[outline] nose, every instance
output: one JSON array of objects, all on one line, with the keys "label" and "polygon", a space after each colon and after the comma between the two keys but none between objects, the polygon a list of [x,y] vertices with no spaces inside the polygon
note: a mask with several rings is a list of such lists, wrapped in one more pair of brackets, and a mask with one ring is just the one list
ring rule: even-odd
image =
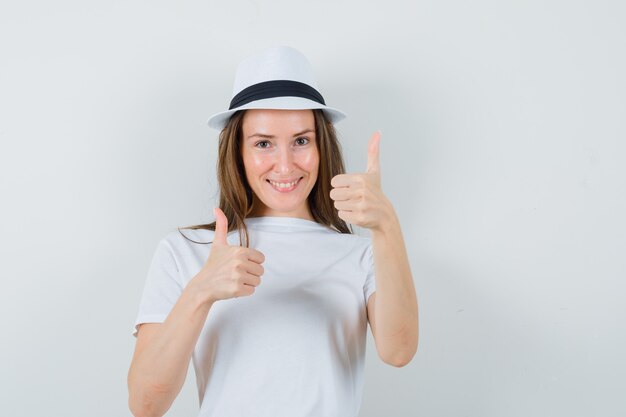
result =
[{"label": "nose", "polygon": [[294,161],[293,151],[290,147],[280,147],[278,153],[277,158],[275,162],[275,171],[282,175],[287,175],[293,171],[293,159]]}]

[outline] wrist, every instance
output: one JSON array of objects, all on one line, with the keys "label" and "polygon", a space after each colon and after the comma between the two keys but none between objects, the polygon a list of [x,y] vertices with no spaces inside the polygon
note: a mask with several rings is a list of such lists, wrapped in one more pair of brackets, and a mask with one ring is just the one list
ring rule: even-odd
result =
[{"label": "wrist", "polygon": [[396,230],[400,228],[399,220],[393,206],[389,203],[383,211],[378,225],[370,230],[372,235],[377,235],[384,236],[392,233]]},{"label": "wrist", "polygon": [[185,288],[184,291],[187,295],[188,298],[193,305],[198,308],[205,307],[209,307],[213,305],[216,301],[207,291],[202,289],[198,284],[197,278],[197,274],[188,284]]}]

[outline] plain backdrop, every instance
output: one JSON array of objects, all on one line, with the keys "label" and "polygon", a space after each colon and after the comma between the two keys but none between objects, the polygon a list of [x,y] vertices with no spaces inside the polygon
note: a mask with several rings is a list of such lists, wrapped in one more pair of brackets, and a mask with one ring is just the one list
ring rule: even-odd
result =
[{"label": "plain backdrop", "polygon": [[[248,55],[268,46],[284,44],[300,49],[312,62],[321,92],[329,104],[345,111],[349,117],[337,125],[349,172],[362,172],[366,168],[368,138],[380,128],[382,189],[394,205],[402,226],[419,302],[420,338],[418,353],[408,366],[394,369],[378,359],[369,330],[364,395],[360,416],[626,416],[625,384],[626,202],[626,57],[626,7],[620,1],[326,1],[38,1],[2,3],[0,7],[0,253],[2,258],[0,414],[7,416],[62,415],[68,417],[128,416],[126,376],[136,340],[130,334],[150,261],[159,239],[176,227],[210,222],[217,192],[215,169],[218,132],[205,125],[209,115],[228,108],[236,64]],[[192,367],[185,385],[167,416],[196,416],[199,405]]]}]

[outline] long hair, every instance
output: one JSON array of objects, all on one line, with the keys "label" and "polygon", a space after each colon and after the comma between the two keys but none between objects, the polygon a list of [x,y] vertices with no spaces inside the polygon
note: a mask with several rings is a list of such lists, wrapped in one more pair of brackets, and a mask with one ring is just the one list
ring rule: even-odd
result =
[{"label": "long hair", "polygon": [[[241,149],[243,117],[247,110],[240,110],[233,114],[219,135],[219,145],[217,165],[217,177],[220,191],[219,198],[219,207],[224,213],[228,221],[228,232],[238,229],[240,240],[240,246],[249,247],[249,236],[244,220],[252,210],[253,192],[246,178]],[[333,201],[329,196],[331,189],[331,179],[336,175],[345,173],[345,169],[340,145],[333,125],[328,119],[321,109],[312,109],[314,114],[316,135],[316,144],[319,155],[319,166],[317,180],[308,197],[308,204],[315,222],[325,225],[341,233],[354,234],[352,227],[339,217]],[[178,228],[179,232],[187,239],[195,243],[206,244],[213,242],[196,242],[188,238],[182,233],[180,229],[203,229],[215,231],[216,221],[211,223]]]}]

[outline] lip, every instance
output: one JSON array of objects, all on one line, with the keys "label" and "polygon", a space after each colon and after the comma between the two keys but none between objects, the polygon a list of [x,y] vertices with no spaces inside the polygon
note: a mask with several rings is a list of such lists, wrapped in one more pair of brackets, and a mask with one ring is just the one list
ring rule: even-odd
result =
[{"label": "lip", "polygon": [[[269,179],[265,180],[271,188],[281,193],[287,193],[292,191],[296,189],[299,185],[300,184],[303,177],[301,177],[297,179],[297,183],[293,186],[289,188],[280,189],[280,188],[275,187],[271,184]],[[288,183],[293,181],[294,180],[286,181],[276,181],[272,180],[272,181],[277,182]]]},{"label": "lip", "polygon": [[304,177],[296,177],[298,178],[286,179],[277,180],[275,179],[268,179],[268,181],[270,180],[274,182],[281,183],[289,183],[300,179]]}]

